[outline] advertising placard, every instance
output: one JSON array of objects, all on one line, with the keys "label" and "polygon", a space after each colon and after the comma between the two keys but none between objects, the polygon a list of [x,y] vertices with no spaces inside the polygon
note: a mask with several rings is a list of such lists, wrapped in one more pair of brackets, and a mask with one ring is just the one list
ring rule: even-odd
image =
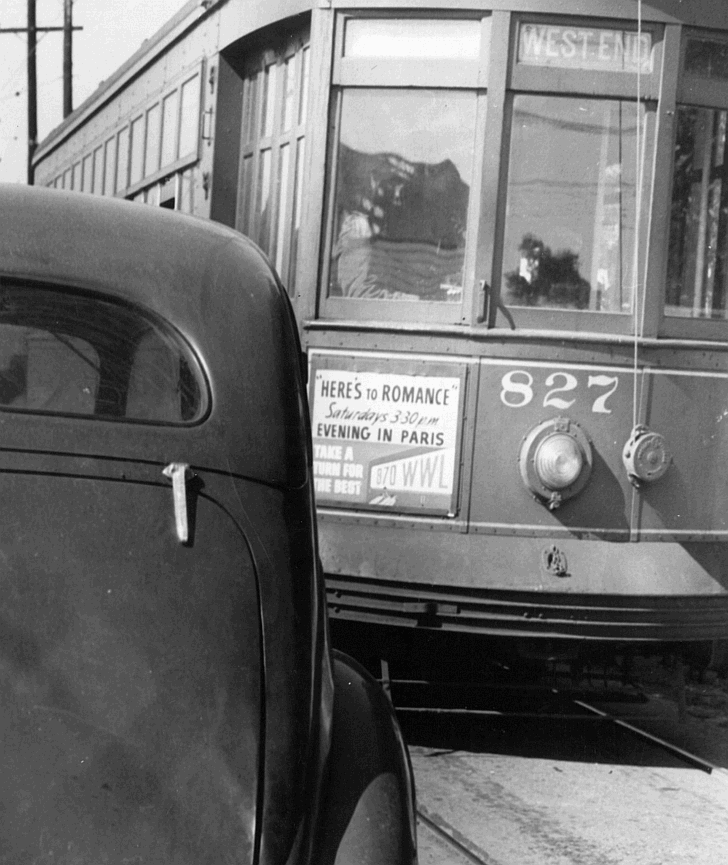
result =
[{"label": "advertising placard", "polygon": [[311,374],[311,402],[315,489],[318,504],[361,507],[401,512],[455,513],[460,422],[464,372],[453,364],[452,375],[399,371],[395,362],[387,364],[388,371],[373,370],[356,357],[322,358],[313,357]]}]

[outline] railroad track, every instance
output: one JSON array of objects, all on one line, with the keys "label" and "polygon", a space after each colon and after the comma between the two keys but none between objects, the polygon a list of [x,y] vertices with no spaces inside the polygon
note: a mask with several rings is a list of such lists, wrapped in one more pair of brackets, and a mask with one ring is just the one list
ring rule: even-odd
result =
[{"label": "railroad track", "polygon": [[592,705],[580,700],[574,700],[575,705],[579,706],[599,719],[612,723],[626,730],[634,735],[646,740],[677,757],[689,765],[728,782],[728,771],[723,767],[717,766],[702,758],[662,738],[648,732],[632,724],[628,721],[615,717]]},{"label": "railroad track", "polygon": [[[623,717],[619,717],[593,705],[586,700],[562,694],[555,688],[532,688],[534,692],[542,691],[552,698],[552,706],[559,705],[559,710],[547,713],[532,709],[468,708],[456,706],[418,705],[399,705],[394,701],[399,716],[437,717],[443,720],[448,717],[537,719],[541,718],[611,724],[621,729],[630,736],[638,738],[671,755],[685,765],[720,779],[724,783],[728,782],[728,770],[709,761],[667,740],[645,730]],[[419,803],[417,816],[423,843],[423,833],[428,833],[453,853],[454,861],[471,863],[475,865],[505,865],[504,861],[497,858],[467,837],[436,811]],[[506,685],[505,691],[519,690]],[[407,685],[415,685],[414,681],[409,681]]]},{"label": "railroad track", "polygon": [[[716,765],[662,738],[642,729],[629,721],[606,712],[582,700],[569,698],[574,705],[584,711],[547,713],[536,710],[530,711],[506,711],[495,709],[423,706],[399,706],[395,704],[396,711],[400,714],[439,715],[479,717],[526,718],[537,719],[557,718],[563,720],[594,720],[613,724],[653,744],[677,757],[688,765],[710,774],[715,774],[728,782],[728,769]],[[551,693],[556,697],[559,693],[557,689],[552,689]]]},{"label": "railroad track", "polygon": [[502,865],[502,863],[495,859],[480,847],[475,844],[439,815],[420,805],[417,810],[417,821],[428,830],[439,840],[456,852],[466,861],[475,865]]},{"label": "railroad track", "polygon": [[[570,705],[576,707],[577,711],[570,712],[563,709],[553,712],[546,712],[537,709],[525,710],[511,710],[449,706],[400,704],[393,699],[398,714],[453,716],[519,718],[573,720],[590,719],[613,724],[643,739],[672,754],[689,765],[711,774],[716,774],[728,781],[728,770],[718,766],[631,723],[629,718],[620,718],[595,706],[583,699],[556,687],[518,683],[511,684],[430,682],[414,680],[392,680],[383,683],[391,699],[393,686],[448,690],[477,690],[496,693],[539,693],[560,701],[562,706]],[[646,698],[640,695],[612,694],[612,700],[625,703],[637,701],[645,702]],[[610,694],[600,694],[600,702],[609,701]]]}]

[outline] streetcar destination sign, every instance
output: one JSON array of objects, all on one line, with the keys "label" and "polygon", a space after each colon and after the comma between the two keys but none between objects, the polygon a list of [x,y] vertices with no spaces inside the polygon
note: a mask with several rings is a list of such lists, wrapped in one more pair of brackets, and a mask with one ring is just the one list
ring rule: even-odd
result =
[{"label": "streetcar destination sign", "polygon": [[519,29],[518,60],[520,64],[568,69],[587,69],[597,71],[636,73],[652,73],[654,62],[652,47],[652,37],[650,33],[585,27],[574,27],[529,23],[521,23]]}]

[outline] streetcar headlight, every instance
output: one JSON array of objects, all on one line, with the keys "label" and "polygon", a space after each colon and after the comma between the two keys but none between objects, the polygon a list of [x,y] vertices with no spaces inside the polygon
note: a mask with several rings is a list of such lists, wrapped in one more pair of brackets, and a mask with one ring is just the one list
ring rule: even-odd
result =
[{"label": "streetcar headlight", "polygon": [[561,490],[573,484],[578,478],[584,466],[584,455],[577,441],[571,435],[560,433],[555,433],[544,440],[538,445],[533,459],[536,472],[544,486],[553,490]]},{"label": "streetcar headlight", "polygon": [[529,432],[522,442],[519,457],[519,467],[524,484],[534,495],[551,509],[558,507],[562,502],[578,494],[585,486],[589,478],[593,461],[590,439],[578,424],[565,417],[557,417],[540,423]]}]

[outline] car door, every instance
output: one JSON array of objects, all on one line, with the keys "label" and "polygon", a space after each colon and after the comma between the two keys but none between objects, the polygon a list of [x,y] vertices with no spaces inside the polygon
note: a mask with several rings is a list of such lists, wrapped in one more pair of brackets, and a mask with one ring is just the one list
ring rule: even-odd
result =
[{"label": "car door", "polygon": [[[168,333],[154,343],[128,310],[103,322],[102,330],[124,334],[125,350],[93,333],[106,313],[77,298],[64,306],[58,295],[25,307],[21,292],[9,292],[0,311],[0,605],[0,787],[2,861],[17,863],[180,865],[252,860],[259,793],[262,679],[260,616],[256,570],[244,535],[220,499],[205,489],[204,471],[177,496],[166,466],[184,457],[188,439],[203,440],[205,407],[204,382],[192,388],[194,358],[171,350]],[[180,515],[187,519],[188,538],[180,535]],[[70,313],[84,324],[73,330]]]}]

